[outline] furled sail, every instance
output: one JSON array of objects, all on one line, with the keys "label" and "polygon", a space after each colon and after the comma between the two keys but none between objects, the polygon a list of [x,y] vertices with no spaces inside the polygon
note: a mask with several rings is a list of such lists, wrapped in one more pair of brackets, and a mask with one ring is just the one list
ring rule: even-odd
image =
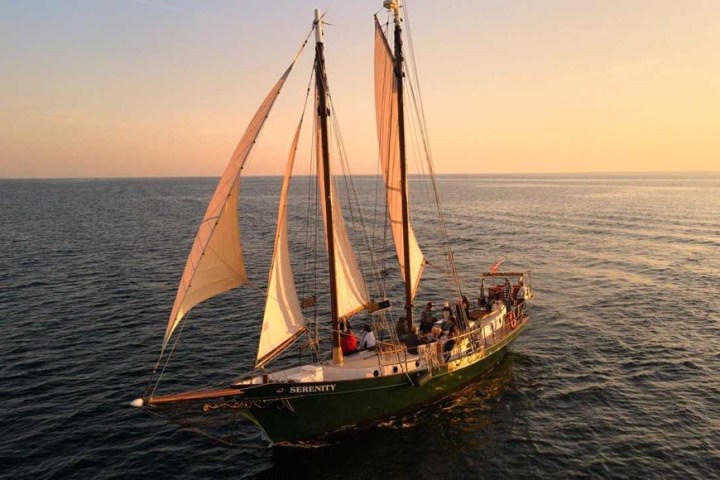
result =
[{"label": "furled sail", "polygon": [[[376,18],[375,46],[374,59],[376,114],[376,119],[380,154],[386,188],[387,205],[391,224],[391,229],[401,271],[405,275],[405,258],[403,240],[401,173],[400,164],[396,78],[394,74],[394,58],[386,39]],[[411,278],[404,280],[411,285],[412,296],[414,297],[425,263],[424,257],[417,242],[413,229],[408,222],[408,230],[410,254]]]},{"label": "furled sail", "polygon": [[260,337],[256,362],[256,367],[262,366],[281,352],[305,331],[302,313],[293,277],[288,240],[287,221],[287,199],[298,142],[302,124],[301,120],[294,137],[287,164],[280,196],[277,225],[272,264],[269,277],[268,291],[265,308],[263,324]]},{"label": "furled sail", "polygon": [[163,345],[164,350],[175,328],[190,309],[205,300],[240,285],[244,284],[247,280],[241,245],[238,218],[238,194],[240,173],[271,109],[295,62],[294,60],[269,93],[254,116],[237,146],[214,192],[193,243],[178,289],[176,297],[166,330]]},{"label": "furled sail", "polygon": [[[331,193],[333,232],[335,248],[335,262],[338,317],[346,317],[358,312],[367,306],[369,302],[367,289],[348,236],[346,231],[334,177],[331,176],[330,187]],[[323,217],[325,221],[326,215],[324,198],[326,194],[323,179],[324,171],[322,159],[322,144],[320,137],[319,126],[316,126],[317,183],[320,202],[322,206]],[[326,235],[330,234],[327,230],[327,222],[325,223]]]}]

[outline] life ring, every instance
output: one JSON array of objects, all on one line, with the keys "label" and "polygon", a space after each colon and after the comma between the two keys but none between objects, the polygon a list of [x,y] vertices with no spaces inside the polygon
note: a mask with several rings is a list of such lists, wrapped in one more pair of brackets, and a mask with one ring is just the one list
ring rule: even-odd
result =
[{"label": "life ring", "polygon": [[509,323],[511,329],[513,330],[517,327],[517,323],[515,313],[511,310],[507,315],[507,319]]}]

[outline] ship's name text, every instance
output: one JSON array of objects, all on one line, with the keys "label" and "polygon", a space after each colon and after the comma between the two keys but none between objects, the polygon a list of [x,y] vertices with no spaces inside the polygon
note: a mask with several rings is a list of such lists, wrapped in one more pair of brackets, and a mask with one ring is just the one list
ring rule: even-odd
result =
[{"label": "ship's name text", "polygon": [[303,393],[326,392],[330,392],[335,391],[336,384],[329,384],[327,385],[322,385],[300,386],[294,386],[290,387],[290,393]]}]

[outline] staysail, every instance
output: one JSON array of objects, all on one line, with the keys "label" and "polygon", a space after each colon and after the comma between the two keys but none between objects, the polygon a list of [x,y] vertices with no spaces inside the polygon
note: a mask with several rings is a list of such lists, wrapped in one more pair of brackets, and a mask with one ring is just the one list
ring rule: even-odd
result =
[{"label": "staysail", "polygon": [[269,93],[254,116],[237,146],[215,190],[199,228],[186,263],[166,330],[163,345],[164,350],[175,328],[190,309],[205,300],[247,282],[247,278],[243,257],[238,220],[238,204],[239,178],[242,169],[269,113],[295,62],[294,60]]},{"label": "staysail", "polygon": [[[369,303],[367,289],[348,236],[346,231],[334,177],[331,176],[330,183],[332,211],[333,232],[327,232],[327,221],[326,225],[326,235],[333,235],[335,247],[335,262],[338,317],[347,317],[362,310]],[[323,180],[324,172],[322,157],[322,143],[320,139],[319,125],[316,129],[317,185],[324,220],[326,215],[326,209],[324,200],[326,194]]]},{"label": "staysail", "polygon": [[256,362],[256,367],[260,367],[272,359],[294,340],[305,331],[305,327],[293,277],[289,249],[287,225],[287,199],[298,142],[302,124],[301,120],[294,137],[286,167],[280,198],[273,259],[269,278],[268,291]]},{"label": "staysail", "polygon": [[[386,39],[376,18],[374,61],[375,83],[376,118],[380,155],[386,187],[387,206],[391,224],[391,229],[401,271],[405,277],[405,251],[403,243],[402,200],[402,183],[400,163],[397,99],[397,88],[394,70],[394,58]],[[413,298],[415,295],[425,262],[424,257],[417,242],[414,231],[408,222],[408,231],[410,256],[410,279],[404,278],[405,282],[410,284]]]}]

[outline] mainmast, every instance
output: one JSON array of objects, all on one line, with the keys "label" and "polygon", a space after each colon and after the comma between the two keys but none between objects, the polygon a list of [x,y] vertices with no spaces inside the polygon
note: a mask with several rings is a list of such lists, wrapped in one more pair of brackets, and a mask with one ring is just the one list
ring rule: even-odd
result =
[{"label": "mainmast", "polygon": [[324,192],[325,220],[328,252],[332,330],[332,356],[334,364],[343,364],[343,355],[341,350],[337,287],[336,280],[335,243],[333,221],[333,212],[328,133],[327,81],[325,69],[323,34],[323,22],[320,10],[316,8],[315,12],[316,36],[316,60],[315,64],[316,72],[316,88],[318,100],[318,116],[320,127],[322,155]]},{"label": "mainmast", "polygon": [[407,166],[406,155],[405,136],[403,90],[403,82],[404,78],[401,28],[400,7],[397,0],[384,0],[384,7],[394,12],[394,54],[395,64],[394,71],[396,79],[397,91],[398,125],[399,143],[401,190],[402,222],[403,229],[402,237],[404,256],[403,262],[404,266],[406,307],[406,318],[408,330],[413,326],[413,307],[411,267],[409,224],[408,195]]}]

